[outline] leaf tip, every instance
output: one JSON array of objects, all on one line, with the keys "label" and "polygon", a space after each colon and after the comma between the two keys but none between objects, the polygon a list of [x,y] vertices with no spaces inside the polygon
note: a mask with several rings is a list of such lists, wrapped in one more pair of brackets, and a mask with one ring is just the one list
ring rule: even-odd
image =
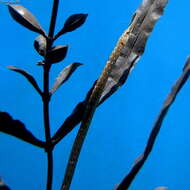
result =
[{"label": "leaf tip", "polygon": [[73,64],[78,67],[79,66],[85,65],[84,64],[77,62],[76,62],[74,63]]},{"label": "leaf tip", "polygon": [[11,16],[14,20],[23,26],[27,28],[32,31],[36,32],[43,35],[44,36],[46,36],[46,34],[44,30],[42,29],[40,25],[36,19],[26,8],[21,5],[15,4],[17,5],[9,4],[8,5],[8,9]]},{"label": "leaf tip", "polygon": [[7,65],[9,66],[6,66],[6,68],[11,70],[15,69],[15,67],[11,65]]}]

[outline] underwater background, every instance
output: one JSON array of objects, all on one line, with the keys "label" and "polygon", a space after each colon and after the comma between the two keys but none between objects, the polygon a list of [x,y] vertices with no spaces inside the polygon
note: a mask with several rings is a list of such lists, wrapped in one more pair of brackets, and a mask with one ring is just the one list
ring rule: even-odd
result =
[{"label": "underwater background", "polygon": [[[154,122],[167,95],[180,74],[187,57],[190,53],[190,45],[189,1],[169,1],[163,16],[158,22],[148,41],[144,54],[129,77],[125,85],[97,109],[79,159],[71,190],[112,190],[130,170],[135,160],[143,151]],[[67,65],[76,61],[85,64],[79,68],[68,82],[56,92],[51,102],[51,133],[54,134],[63,121],[71,112],[76,104],[84,98],[87,92],[100,74],[119,37],[129,24],[134,12],[139,6],[142,1],[110,0],[98,1],[76,0],[65,0],[60,2],[56,31],[61,28],[66,18],[70,15],[76,13],[88,13],[87,21],[81,28],[58,39],[56,44],[69,44],[69,53],[64,61],[54,66],[51,72],[51,86],[59,72]],[[12,20],[5,3],[0,2],[0,12],[1,20],[0,25],[1,43],[0,54],[1,58],[0,69],[0,110],[10,113],[14,118],[22,121],[30,131],[40,139],[44,140],[44,135],[41,99],[23,77],[7,70],[6,65],[14,65],[27,70],[35,76],[41,87],[42,79],[42,69],[35,64],[41,59],[32,46],[37,34],[29,31]],[[159,186],[165,186],[172,190],[189,190],[190,182],[189,178],[190,172],[189,156],[190,132],[190,81],[187,81],[168,113],[165,119],[153,150],[150,156],[132,184],[129,190],[153,190]],[[46,179],[46,156],[44,151],[13,137],[0,133],[0,175],[12,190],[40,190],[45,189]],[[54,176],[53,189],[56,190],[60,188],[72,143],[77,132],[78,126],[57,145],[54,151]],[[20,3],[33,13],[44,28],[48,29],[51,12],[52,0],[20,0]]]}]

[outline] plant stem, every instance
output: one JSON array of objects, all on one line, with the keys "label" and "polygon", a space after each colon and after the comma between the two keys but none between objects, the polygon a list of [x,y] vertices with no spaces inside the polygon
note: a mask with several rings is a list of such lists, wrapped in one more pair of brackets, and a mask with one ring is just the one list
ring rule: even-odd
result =
[{"label": "plant stem", "polygon": [[[51,65],[45,55],[45,63],[43,69],[44,67],[43,86],[44,89],[43,94],[43,102],[44,120],[45,133],[46,141],[46,148],[48,164],[47,181],[46,189],[49,190],[53,189],[52,188],[53,174],[53,150],[51,147],[51,139],[50,126],[49,107],[50,98],[49,87],[49,76]],[[55,27],[57,15],[58,10],[59,0],[54,0],[53,5],[51,18],[47,43],[46,55],[51,50],[53,43],[53,38]]]},{"label": "plant stem", "polygon": [[[45,66],[44,67],[44,94],[43,99],[44,117],[44,124],[45,130],[46,144],[48,148],[51,144],[50,124],[49,117],[49,103],[50,99],[49,90],[49,73],[50,67],[51,66],[47,65]],[[52,188],[53,170],[53,159],[52,150],[50,149],[47,150],[48,166],[47,183],[47,190],[51,190]]]},{"label": "plant stem", "polygon": [[52,188],[53,176],[53,151],[52,150],[48,152],[47,151],[48,163],[48,172],[47,181],[47,185],[46,189],[49,190],[53,189]]},{"label": "plant stem", "polygon": [[51,20],[49,30],[49,35],[48,33],[49,38],[52,38],[54,34],[55,27],[57,15],[59,3],[59,0],[54,0],[54,2],[52,10]]},{"label": "plant stem", "polygon": [[50,67],[47,65],[48,66],[44,66],[44,93],[43,100],[44,106],[43,104],[44,108],[44,123],[45,127],[46,141],[50,141],[51,140],[50,129],[49,114],[49,103],[50,99],[49,90],[49,71]]}]

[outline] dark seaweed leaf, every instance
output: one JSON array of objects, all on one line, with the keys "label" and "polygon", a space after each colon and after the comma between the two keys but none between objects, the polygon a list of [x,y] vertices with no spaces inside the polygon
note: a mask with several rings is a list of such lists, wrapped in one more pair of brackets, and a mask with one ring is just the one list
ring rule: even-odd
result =
[{"label": "dark seaweed leaf", "polygon": [[68,116],[64,122],[52,138],[52,141],[54,147],[62,138],[63,138],[70,132],[72,131],[74,127],[80,123],[84,115],[84,113],[86,106],[86,102],[81,102],[77,104],[77,105],[74,109],[70,116]]},{"label": "dark seaweed leaf", "polygon": [[55,35],[54,39],[56,39],[60,36],[65,33],[70,32],[77,29],[78,28],[83,25],[86,20],[86,19],[88,15],[89,14],[74,14],[70,16],[66,21],[63,28],[58,32],[59,33]]},{"label": "dark seaweed leaf", "polygon": [[41,96],[42,94],[42,93],[36,81],[33,76],[26,71],[22,69],[18,68],[14,66],[8,66],[7,68],[11,70],[19,73],[25,77],[30,83],[31,85],[32,83],[32,85]]},{"label": "dark seaweed leaf", "polygon": [[41,34],[45,36],[45,33],[34,16],[25,8],[21,5],[17,5],[9,4],[8,7],[10,13],[14,20],[16,21],[30,30]]},{"label": "dark seaweed leaf", "polygon": [[39,147],[43,148],[45,147],[45,143],[41,141],[34,137],[32,133],[26,129],[24,124],[18,120],[14,120],[8,113],[4,112],[0,112],[0,132],[3,132],[18,138],[29,143]]},{"label": "dark seaweed leaf", "polygon": [[62,84],[66,82],[77,68],[81,65],[83,64],[80,63],[75,63],[71,64],[64,68],[60,73],[56,79],[56,80],[51,90],[50,91],[51,94],[53,94]]},{"label": "dark seaweed leaf", "polygon": [[46,38],[42,35],[40,35],[35,39],[34,43],[34,47],[36,50],[41,56],[45,56],[45,54],[47,46],[47,42]]},{"label": "dark seaweed leaf", "polygon": [[56,63],[61,61],[66,57],[68,49],[68,46],[63,46],[59,45],[61,46],[56,46],[49,52],[48,53],[46,59],[47,57],[48,62],[52,63]]},{"label": "dark seaweed leaf", "polygon": [[88,92],[86,96],[84,101],[78,103],[75,107],[72,112],[66,119],[52,138],[52,142],[54,146],[63,138],[70,132],[72,131],[75,126],[79,124],[84,116],[85,109],[88,101],[96,84],[97,81],[95,81],[92,87]]}]

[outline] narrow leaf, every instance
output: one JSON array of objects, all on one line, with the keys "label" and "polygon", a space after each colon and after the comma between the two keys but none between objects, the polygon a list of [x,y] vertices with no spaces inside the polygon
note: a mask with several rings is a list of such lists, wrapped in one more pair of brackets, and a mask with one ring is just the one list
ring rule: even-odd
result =
[{"label": "narrow leaf", "polygon": [[54,146],[63,138],[73,130],[75,126],[79,124],[81,121],[84,115],[85,110],[86,106],[86,102],[83,101],[83,102],[78,103],[77,105],[69,116],[65,119],[64,123],[63,123],[55,134],[52,138],[52,142]]},{"label": "narrow leaf", "polygon": [[145,162],[149,156],[153,148],[160,130],[165,117],[169,110],[169,109],[175,100],[178,94],[189,77],[190,75],[190,58],[189,56],[186,63],[186,67],[183,70],[183,72],[172,88],[165,101],[164,102],[159,114],[154,124],[151,132],[148,139],[147,144],[144,151],[142,155],[136,159],[135,163],[130,171],[118,186],[116,190],[120,190],[127,189],[129,188],[132,182],[140,170],[143,166]]},{"label": "narrow leaf", "polygon": [[54,146],[63,138],[73,130],[75,126],[77,126],[81,121],[84,116],[85,111],[87,104],[88,101],[96,84],[97,81],[95,81],[92,88],[89,90],[85,98],[86,99],[82,101],[77,104],[70,115],[68,116],[60,127],[57,131],[53,136],[52,138],[52,142]]},{"label": "narrow leaf", "polygon": [[45,33],[34,16],[25,8],[21,5],[17,5],[9,4],[8,7],[10,13],[14,20],[16,21],[30,30],[41,34],[45,36]]},{"label": "narrow leaf", "polygon": [[61,61],[66,57],[68,49],[68,46],[63,46],[59,45],[61,46],[56,46],[49,52],[48,53],[46,59],[47,57],[48,62],[52,63],[56,63]]},{"label": "narrow leaf", "polygon": [[56,79],[55,83],[54,83],[53,87],[50,91],[51,94],[53,94],[62,84],[66,82],[77,68],[81,65],[83,64],[79,63],[74,63],[72,64],[71,64],[64,68],[60,73]]},{"label": "narrow leaf", "polygon": [[11,70],[19,73],[25,77],[30,83],[31,85],[32,83],[32,85],[41,96],[42,94],[42,93],[36,81],[33,76],[26,71],[22,69],[18,68],[14,66],[8,66],[7,68]]},{"label": "narrow leaf", "polygon": [[126,29],[119,39],[111,55],[110,54],[109,62],[114,66],[109,76],[103,92],[101,96],[99,104],[100,104],[108,98],[120,88],[126,81],[129,75],[143,54],[148,40],[154,28],[156,23],[163,14],[166,5],[169,0],[143,0],[142,4],[136,11],[133,17],[130,25],[127,30]]},{"label": "narrow leaf", "polygon": [[3,132],[18,138],[29,143],[39,147],[43,148],[45,147],[45,143],[41,141],[34,137],[32,133],[26,129],[24,124],[18,120],[14,120],[8,113],[4,112],[0,112],[0,132]]},{"label": "narrow leaf", "polygon": [[83,25],[86,20],[86,19],[88,15],[89,14],[74,14],[70,16],[66,21],[63,28],[59,31],[61,32],[57,32],[59,33],[53,38],[56,39],[60,36],[65,33],[70,32],[78,28]]},{"label": "narrow leaf", "polygon": [[64,30],[68,32],[72,31],[73,30],[74,30],[79,27],[83,24],[84,24],[85,21],[88,15],[89,14],[74,14],[70,16],[66,21],[64,25]]},{"label": "narrow leaf", "polygon": [[47,43],[46,39],[43,35],[39,35],[35,40],[34,43],[34,47],[38,53],[42,56],[45,56],[46,49],[47,47]]}]

